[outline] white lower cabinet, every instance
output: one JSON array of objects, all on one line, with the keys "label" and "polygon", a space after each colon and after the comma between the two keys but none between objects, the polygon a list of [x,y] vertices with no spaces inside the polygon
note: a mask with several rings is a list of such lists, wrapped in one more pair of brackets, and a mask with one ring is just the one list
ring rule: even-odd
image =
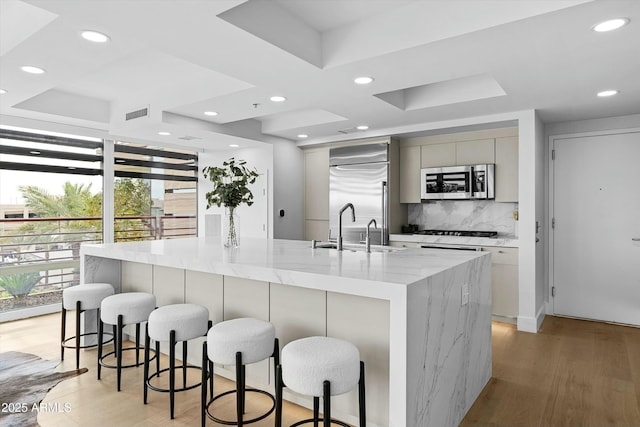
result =
[{"label": "white lower cabinet", "polygon": [[[229,320],[244,317],[250,317],[266,321],[269,321],[269,282],[226,276],[224,276],[224,290],[223,311],[224,320]],[[247,383],[258,387],[268,385],[270,380],[269,361],[265,360],[246,367],[246,377]],[[229,373],[233,373],[235,379],[235,366],[230,366]]]},{"label": "white lower cabinet", "polygon": [[[223,321],[223,276],[215,274],[191,271],[187,270],[185,273],[185,286],[184,291],[185,303],[198,304],[206,307],[209,312],[209,318],[214,324]],[[200,366],[202,358],[202,344],[206,337],[191,340],[188,344],[188,361],[190,364]]]},{"label": "white lower cabinet", "polygon": [[185,275],[185,270],[161,266],[153,266],[153,292],[156,297],[156,305],[159,307],[167,305],[184,303]]},{"label": "white lower cabinet", "polygon": [[153,265],[126,261],[122,261],[121,268],[121,292],[140,292],[153,293]]},{"label": "white lower cabinet", "polygon": [[[352,343],[359,349],[361,360],[365,362],[366,407],[367,421],[376,425],[389,425],[388,403],[389,399],[389,362],[390,310],[389,301],[379,299],[356,296],[332,292],[327,292],[327,336],[346,340]],[[343,412],[348,412],[358,407],[358,394],[357,389],[348,393],[332,398],[332,410]]]},{"label": "white lower cabinet", "polygon": [[484,247],[483,250],[492,252],[492,312],[495,320],[501,320],[515,323],[517,319],[519,307],[518,252],[518,248],[494,247]]}]

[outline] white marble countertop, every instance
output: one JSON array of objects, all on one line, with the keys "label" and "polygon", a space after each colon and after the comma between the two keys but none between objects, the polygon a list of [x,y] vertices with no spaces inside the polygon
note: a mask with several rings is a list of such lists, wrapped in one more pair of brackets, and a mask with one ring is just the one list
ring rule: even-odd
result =
[{"label": "white marble countertop", "polygon": [[332,276],[334,282],[378,283],[407,286],[487,253],[430,249],[410,249],[383,247],[390,251],[366,253],[362,250],[348,250],[339,253],[336,249],[312,248],[310,241],[243,238],[239,248],[224,248],[218,239],[202,238],[180,239],[103,244],[83,244],[80,253],[99,257],[138,262],[266,281],[274,283],[297,283],[304,286],[328,289],[327,276]]},{"label": "white marble countertop", "polygon": [[468,245],[473,246],[515,247],[515,248],[519,247],[519,242],[516,236],[499,235],[495,238],[477,237],[449,236],[426,235],[412,234],[391,234],[389,239],[392,241],[419,243],[440,244]]}]

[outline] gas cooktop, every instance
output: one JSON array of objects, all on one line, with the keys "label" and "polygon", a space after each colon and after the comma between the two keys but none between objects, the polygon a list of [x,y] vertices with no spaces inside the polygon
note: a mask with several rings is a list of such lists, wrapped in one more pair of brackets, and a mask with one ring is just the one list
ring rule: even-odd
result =
[{"label": "gas cooktop", "polygon": [[497,236],[498,232],[496,231],[485,231],[463,230],[421,230],[414,232],[414,234],[427,235],[452,236],[477,237],[488,237],[492,238]]}]

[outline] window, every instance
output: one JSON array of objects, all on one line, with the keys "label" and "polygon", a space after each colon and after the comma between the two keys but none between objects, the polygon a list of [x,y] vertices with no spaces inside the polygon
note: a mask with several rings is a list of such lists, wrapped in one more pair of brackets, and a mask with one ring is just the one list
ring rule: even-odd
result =
[{"label": "window", "polygon": [[191,151],[171,149],[164,149],[125,142],[117,142],[114,147],[114,166],[115,172],[114,195],[114,241],[123,241],[193,237],[197,235],[197,154]]},{"label": "window", "polygon": [[100,139],[5,127],[0,129],[0,234],[0,312],[61,302],[62,289],[79,283],[79,257],[80,245],[84,242],[102,242],[102,181],[103,143]]}]

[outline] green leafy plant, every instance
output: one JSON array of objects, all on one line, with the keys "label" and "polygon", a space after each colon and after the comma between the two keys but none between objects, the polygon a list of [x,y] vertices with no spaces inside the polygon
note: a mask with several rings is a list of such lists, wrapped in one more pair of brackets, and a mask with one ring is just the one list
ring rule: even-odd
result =
[{"label": "green leafy plant", "polygon": [[0,276],[0,287],[15,298],[18,302],[23,303],[26,299],[27,296],[35,286],[39,283],[42,278],[37,272],[28,272],[26,273],[21,273],[5,275]]},{"label": "green leafy plant", "polygon": [[238,244],[234,220],[234,210],[243,203],[249,206],[253,205],[253,195],[247,185],[254,184],[258,176],[257,172],[246,167],[246,161],[242,160],[237,160],[233,157],[227,161],[223,162],[222,167],[210,166],[203,168],[204,177],[210,180],[214,185],[214,189],[206,193],[207,205],[207,209],[214,205],[228,207],[228,217],[229,225],[226,246],[237,246]]},{"label": "green leafy plant", "polygon": [[253,203],[253,195],[247,185],[255,183],[258,173],[254,170],[250,170],[245,166],[247,161],[241,160],[236,161],[233,157],[227,161],[223,162],[223,167],[210,166],[203,168],[204,177],[210,180],[214,185],[214,189],[206,193],[207,205],[207,209],[214,205],[219,207],[224,206],[232,210],[245,202],[250,207]]}]

